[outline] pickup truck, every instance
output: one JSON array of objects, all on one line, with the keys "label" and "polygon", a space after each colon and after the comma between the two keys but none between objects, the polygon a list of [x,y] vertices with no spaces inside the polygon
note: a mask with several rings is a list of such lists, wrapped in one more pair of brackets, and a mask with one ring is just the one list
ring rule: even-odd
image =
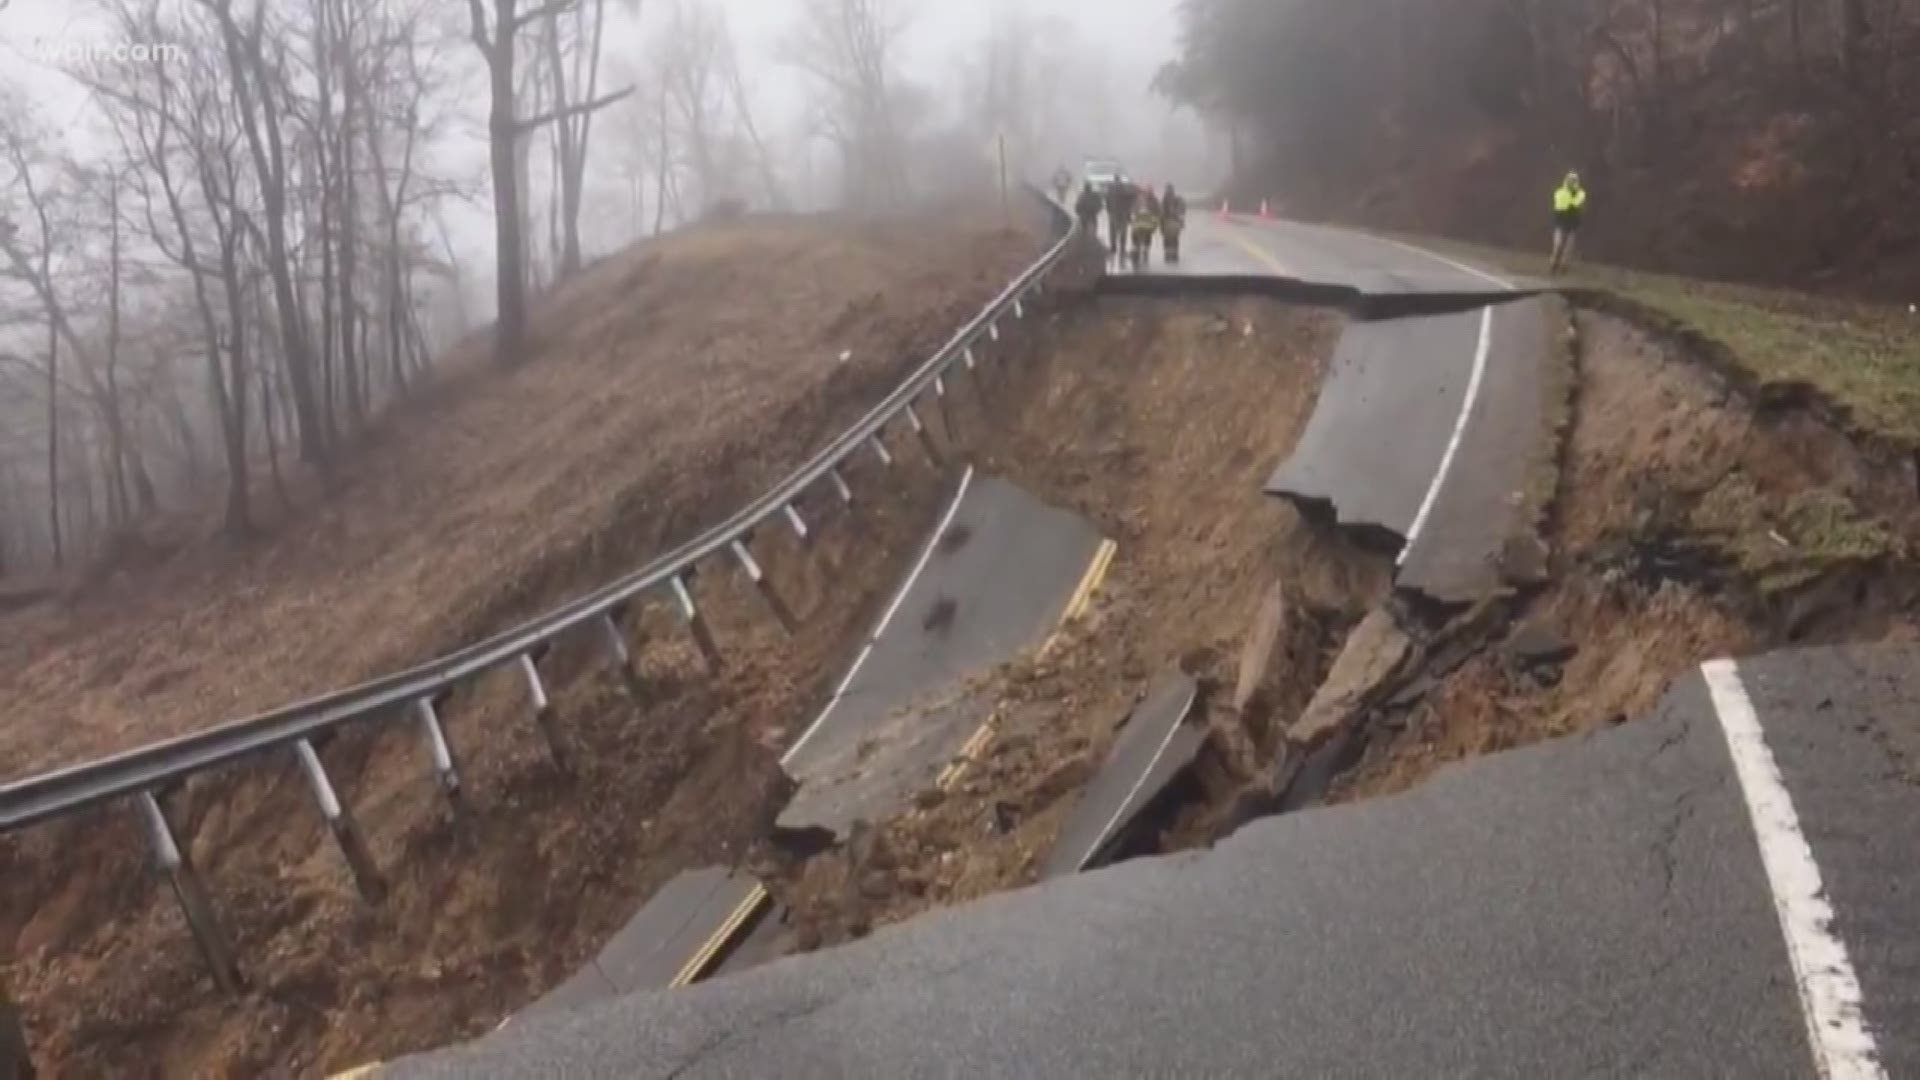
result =
[{"label": "pickup truck", "polygon": [[1084,163],[1083,176],[1085,185],[1094,191],[1104,195],[1107,189],[1116,181],[1125,178],[1124,170],[1119,162],[1107,159],[1089,159]]}]

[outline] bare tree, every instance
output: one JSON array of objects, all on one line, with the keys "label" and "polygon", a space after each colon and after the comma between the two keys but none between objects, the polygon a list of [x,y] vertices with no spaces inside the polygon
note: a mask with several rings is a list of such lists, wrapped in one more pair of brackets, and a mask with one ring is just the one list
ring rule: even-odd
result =
[{"label": "bare tree", "polygon": [[[544,38],[548,52],[547,66],[555,112],[553,118],[558,194],[557,205],[561,246],[558,274],[562,281],[578,272],[582,260],[579,225],[591,126],[599,107],[570,111],[573,101],[595,102],[597,96],[606,16],[606,0],[582,0],[567,10],[556,10],[551,17]],[[602,107],[632,92],[631,88],[599,100]],[[636,16],[641,12],[641,0],[629,0]]]},{"label": "bare tree", "polygon": [[62,339],[74,339],[55,275],[55,258],[62,241],[55,224],[57,194],[51,187],[49,173],[54,167],[43,149],[41,136],[27,128],[18,106],[11,99],[0,103],[0,153],[10,176],[0,187],[0,196],[15,192],[25,208],[23,216],[31,221],[31,232],[18,225],[4,203],[0,203],[0,255],[6,258],[0,274],[28,287],[40,306],[46,333],[45,387],[46,464],[50,536],[55,567],[64,563],[66,551],[61,505],[60,350]]},{"label": "bare tree", "polygon": [[716,8],[687,0],[675,0],[669,7],[668,19],[653,40],[653,60],[679,142],[697,193],[696,208],[732,194],[720,147],[726,102],[721,95],[721,21]]},{"label": "bare tree", "polygon": [[[628,95],[631,89],[555,105],[550,111],[524,119],[516,114],[516,44],[520,33],[529,26],[574,8],[577,0],[555,0],[522,13],[516,0],[494,0],[491,18],[481,0],[468,0],[471,36],[487,65],[490,91],[489,130],[491,174],[494,187],[498,317],[494,354],[501,364],[517,363],[525,345],[526,319],[525,244],[519,172],[515,155],[520,138],[544,124],[588,115]],[[584,169],[585,127],[581,127],[578,155]],[[592,43],[597,54],[598,36]],[[592,69],[597,73],[597,55]]]},{"label": "bare tree", "polygon": [[894,67],[899,43],[910,22],[900,0],[803,0],[801,19],[787,43],[786,57],[813,80],[818,96],[818,121],[840,152],[847,201],[857,205],[898,206],[909,196],[899,89]]},{"label": "bare tree", "polygon": [[746,138],[768,204],[776,209],[786,209],[790,203],[772,154],[754,118],[754,114],[730,25],[723,8],[718,10],[719,30],[718,61],[733,111]]},{"label": "bare tree", "polygon": [[[271,208],[264,187],[285,180],[285,171],[261,170],[262,156],[240,148],[255,143],[235,81],[260,72],[246,63],[235,64],[232,50],[181,49],[189,59],[178,72],[166,64],[119,66],[84,76],[95,96],[107,104],[111,128],[135,166],[127,171],[142,205],[147,240],[185,274],[201,331],[197,349],[204,358],[208,393],[218,422],[227,465],[226,530],[240,535],[252,530],[248,448],[249,363],[246,302],[249,256],[256,262],[272,243],[248,245],[247,238],[261,233],[249,210],[249,193],[256,191]],[[127,30],[140,40],[169,41],[196,31],[191,20],[166,24],[156,9],[128,4],[114,9]],[[268,277],[292,290],[291,268],[269,264]],[[231,20],[214,10],[218,25],[210,33],[226,37]],[[191,423],[176,413],[176,424],[190,442]],[[291,297],[276,309],[282,314],[296,306]],[[212,262],[203,257],[208,248],[216,254]]]},{"label": "bare tree", "polygon": [[234,17],[231,0],[197,0],[216,16],[236,110],[252,161],[264,223],[266,267],[273,284],[282,348],[299,423],[302,457],[311,463],[324,464],[331,452],[331,434],[313,382],[314,359],[306,319],[298,301],[287,234],[288,165],[278,87],[283,79],[269,64],[265,30],[266,0],[256,0],[245,28]]}]

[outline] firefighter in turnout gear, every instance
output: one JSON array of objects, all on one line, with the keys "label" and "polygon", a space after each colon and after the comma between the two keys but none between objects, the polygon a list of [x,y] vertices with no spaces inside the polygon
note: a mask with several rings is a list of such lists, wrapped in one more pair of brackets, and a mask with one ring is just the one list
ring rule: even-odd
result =
[{"label": "firefighter in turnout gear", "polygon": [[1103,203],[1101,195],[1090,184],[1083,186],[1075,203],[1075,212],[1082,232],[1098,241],[1098,223]]},{"label": "firefighter in turnout gear", "polygon": [[1154,237],[1160,228],[1160,216],[1152,192],[1148,189],[1137,201],[1132,214],[1130,225],[1131,239],[1130,262],[1135,272],[1144,269],[1148,261]]},{"label": "firefighter in turnout gear", "polygon": [[1173,185],[1168,183],[1161,199],[1161,217],[1160,226],[1166,262],[1174,265],[1180,262],[1180,242],[1186,219],[1187,205],[1183,197],[1178,194]]},{"label": "firefighter in turnout gear", "polygon": [[1139,192],[1127,178],[1123,176],[1114,180],[1107,189],[1105,196],[1109,235],[1110,257],[1116,261],[1125,261],[1129,223],[1139,198]]}]

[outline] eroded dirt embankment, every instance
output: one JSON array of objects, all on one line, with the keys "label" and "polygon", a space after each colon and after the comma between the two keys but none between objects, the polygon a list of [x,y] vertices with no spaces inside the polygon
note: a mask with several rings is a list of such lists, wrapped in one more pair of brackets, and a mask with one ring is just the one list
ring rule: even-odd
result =
[{"label": "eroded dirt embankment", "polygon": [[[768,529],[754,547],[807,631],[787,637],[731,566],[709,565],[694,586],[729,665],[711,676],[671,612],[653,607],[631,615],[644,706],[606,672],[590,634],[542,661],[578,776],[559,774],[531,720],[516,672],[498,671],[454,697],[444,711],[473,812],[454,825],[412,722],[376,724],[320,748],[391,886],[383,905],[362,904],[290,758],[272,758],[198,779],[166,798],[251,985],[237,998],[217,993],[123,805],[0,840],[0,956],[9,993],[24,1006],[36,1063],[53,1075],[307,1075],[475,1035],[563,978],[677,869],[732,861],[786,796],[772,753],[788,721],[816,703],[927,529],[944,477],[902,439],[891,471],[863,456],[848,471],[863,508],[850,529],[828,489],[800,507],[817,529],[817,550],[803,554],[784,528]],[[0,634],[0,697],[8,701],[4,772],[173,732],[415,661],[627,571],[745,504],[874,403],[1033,257],[1038,238],[993,227],[917,222],[880,227],[774,219],[690,233],[603,264],[553,300],[535,322],[542,353],[511,373],[462,366],[340,471],[331,498],[244,552],[190,548],[150,575],[100,583],[66,607],[13,614]]]},{"label": "eroded dirt embankment", "polygon": [[[1649,710],[1672,680],[1706,659],[1796,644],[1912,636],[1920,514],[1908,465],[1855,444],[1814,412],[1751,400],[1681,343],[1599,313],[1558,310],[1541,441],[1508,548],[1508,588],[1472,607],[1445,609],[1391,589],[1387,563],[1256,492],[1305,419],[1314,384],[1302,360],[1325,355],[1325,324],[1310,313],[1247,303],[1105,303],[1056,324],[1042,342],[1052,353],[1031,370],[1028,404],[997,415],[984,456],[995,468],[1098,521],[1122,546],[1097,602],[1042,655],[1028,655],[988,675],[1000,703],[993,736],[967,768],[842,847],[803,860],[773,852],[761,864],[787,905],[792,950],[835,943],[926,910],[1031,882],[1130,707],[1156,674],[1176,664],[1197,679],[1208,738],[1193,766],[1142,815],[1121,856],[1207,845],[1260,815],[1401,792],[1450,762],[1632,720]],[[1291,348],[1266,349],[1274,319],[1306,329]]]},{"label": "eroded dirt embankment", "polygon": [[[1915,602],[1920,596],[1920,510],[1907,464],[1850,439],[1814,410],[1754,399],[1680,342],[1608,315],[1582,310],[1572,323],[1569,419],[1544,535],[1551,551],[1548,580],[1458,619],[1451,631],[1460,641],[1434,664],[1406,671],[1398,700],[1359,719],[1368,736],[1363,761],[1334,785],[1333,799],[1348,800],[1402,791],[1451,761],[1632,720],[1652,708],[1670,681],[1704,660],[1794,645],[1896,639],[1913,635]],[[1446,631],[1416,626],[1418,637]]]},{"label": "eroded dirt embankment", "polygon": [[[1197,679],[1208,738],[1193,769],[1153,807],[1125,850],[1135,854],[1209,843],[1259,814],[1404,790],[1447,762],[1634,718],[1700,659],[1787,643],[1911,635],[1919,512],[1909,474],[1856,448],[1813,415],[1753,404],[1668,342],[1603,315],[1580,314],[1555,364],[1550,427],[1515,545],[1545,553],[1508,593],[1465,611],[1439,611],[1391,591],[1391,564],[1260,492],[1306,421],[1339,323],[1332,315],[1260,301],[1163,302],[1054,296],[1059,307],[1018,328],[977,379],[955,379],[945,409],[929,412],[945,467],[967,459],[1095,522],[1119,549],[1087,615],[1063,628],[1051,647],[977,676],[1000,708],[977,758],[844,846],[800,856],[766,842],[791,788],[773,761],[820,702],[926,536],[948,475],[903,433],[892,473],[863,457],[852,476],[866,507],[851,525],[825,502],[801,509],[824,526],[811,553],[776,529],[755,542],[775,584],[808,631],[788,639],[735,574],[708,574],[696,585],[731,663],[712,678],[668,611],[638,613],[642,709],[579,641],[548,661],[579,778],[555,772],[511,677],[503,676],[448,709],[477,804],[470,821],[449,823],[409,729],[327,747],[396,887],[386,906],[360,905],[292,770],[282,762],[248,773],[240,790],[197,784],[175,798],[255,986],[237,1003],[214,993],[170,904],[158,897],[127,819],[113,814],[0,847],[0,872],[47,889],[0,894],[0,931],[15,944],[9,973],[42,1059],[75,1074],[311,1072],[475,1034],[573,971],[662,881],[688,866],[750,863],[788,908],[786,952],[832,944],[917,913],[1030,882],[1131,706],[1160,673],[1176,665]],[[737,446],[699,459],[717,472],[763,459]]]},{"label": "eroded dirt embankment", "polygon": [[1388,559],[1359,552],[1262,493],[1263,481],[1291,447],[1312,408],[1340,321],[1333,315],[1261,300],[1203,302],[1102,299],[1084,301],[1059,317],[984,382],[982,408],[968,408],[956,421],[981,466],[1093,521],[1118,549],[1088,611],[1044,646],[979,677],[995,707],[993,733],[969,765],[843,846],[801,861],[771,851],[760,865],[788,910],[791,949],[802,950],[841,941],[927,910],[1029,883],[1048,854],[1076,797],[1100,766],[1129,710],[1162,672],[1180,667],[1200,682],[1202,702],[1231,703],[1239,676],[1240,638],[1267,597],[1282,590],[1299,615],[1244,710],[1200,708],[1217,728],[1200,768],[1227,790],[1271,755],[1281,722],[1304,703],[1350,627],[1388,588]]}]

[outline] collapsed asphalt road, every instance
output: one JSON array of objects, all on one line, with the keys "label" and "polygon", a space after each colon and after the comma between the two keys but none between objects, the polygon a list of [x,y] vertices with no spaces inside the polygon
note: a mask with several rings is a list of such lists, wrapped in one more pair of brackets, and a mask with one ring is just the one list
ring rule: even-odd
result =
[{"label": "collapsed asphalt road", "polygon": [[[781,963],[675,996],[637,995],[399,1067],[398,1075],[554,1072],[591,1075],[1629,1075],[1878,1076],[1920,1069],[1912,1039],[1917,959],[1900,922],[1920,882],[1898,843],[1919,817],[1910,683],[1913,649],[1792,654],[1684,678],[1645,722],[1458,767],[1396,799],[1257,820],[1214,849],[1074,876],[884,931],[868,941]],[[1491,383],[1524,382],[1546,346],[1500,326],[1510,304],[1429,321],[1365,323],[1344,391],[1333,371],[1316,417],[1346,418],[1304,438],[1277,480],[1282,493],[1404,538],[1401,585],[1449,600],[1491,587],[1486,571],[1523,476],[1496,471],[1504,459],[1526,461],[1540,422],[1536,399],[1517,391],[1501,410],[1483,409]]]},{"label": "collapsed asphalt road", "polygon": [[[981,734],[993,707],[968,681],[1042,638],[1093,584],[1111,549],[1084,518],[1044,504],[1012,483],[965,469],[946,513],[830,700],[780,759],[798,788],[779,820],[798,842],[807,833],[843,838],[857,821],[882,820],[939,779]],[[664,885],[599,953],[517,1019],[567,1010],[621,994],[688,986],[718,972],[736,971],[779,954],[784,922],[766,886],[745,871],[710,866],[683,872]]]},{"label": "collapsed asphalt road", "polygon": [[[1842,1076],[1913,1075],[1920,1065],[1914,978],[1920,947],[1902,928],[1920,879],[1913,859],[1888,856],[1920,823],[1912,717],[1920,650],[1897,648],[1780,655],[1739,669],[1785,784],[1774,792],[1736,766],[1724,697],[1697,674],[1676,685],[1655,715],[1589,739],[1561,741],[1453,768],[1405,796],[1259,821],[1209,852],[1126,863],[921,919],[837,950],[791,960],[672,995],[643,994],[520,1025],[465,1048],[396,1064],[394,1076],[541,1075],[614,1076],[1228,1075],[1501,1076],[1636,1075],[1814,1077],[1816,1051]],[[1802,920],[1811,893],[1761,854],[1782,842],[1779,795],[1791,803],[1834,910],[1830,924]],[[1859,1020],[1831,963],[1858,961]]]},{"label": "collapsed asphalt road", "polygon": [[1501,586],[1503,547],[1521,527],[1522,494],[1546,433],[1543,429],[1543,369],[1551,347],[1546,304],[1516,282],[1396,241],[1294,223],[1235,220],[1198,215],[1191,226],[1190,253],[1180,266],[1155,268],[1183,282],[1261,278],[1354,292],[1358,308],[1441,297],[1443,310],[1394,318],[1357,319],[1345,331],[1308,430],[1267,486],[1270,493],[1326,509],[1342,524],[1399,549],[1400,587],[1441,603],[1468,604]]},{"label": "collapsed asphalt road", "polygon": [[877,820],[930,784],[976,733],[993,707],[970,691],[965,681],[1037,642],[1056,623],[1101,546],[1101,536],[1084,518],[1047,506],[1009,482],[967,473],[949,519],[938,529],[919,572],[911,576],[832,699],[782,761],[801,788],[778,822],[788,830],[825,829],[843,838],[856,820]]}]

